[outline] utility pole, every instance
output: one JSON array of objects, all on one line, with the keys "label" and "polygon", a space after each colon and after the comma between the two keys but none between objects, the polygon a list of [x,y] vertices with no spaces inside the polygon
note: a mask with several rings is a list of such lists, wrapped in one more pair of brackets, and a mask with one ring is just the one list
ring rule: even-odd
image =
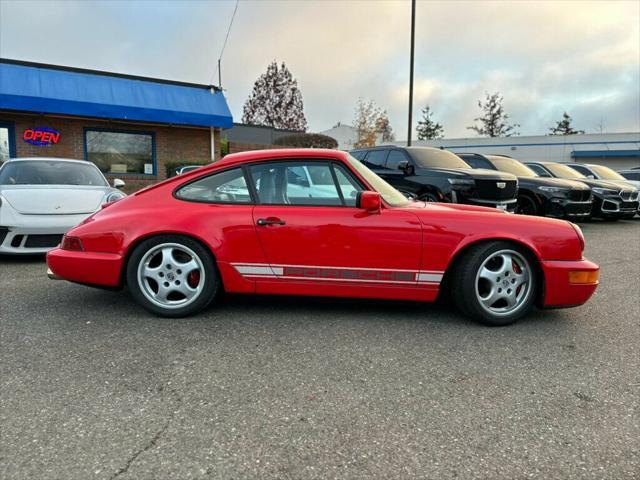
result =
[{"label": "utility pole", "polygon": [[415,37],[415,22],[416,0],[411,0],[412,5],[411,10],[411,37],[410,60],[410,69],[409,92],[408,126],[407,142],[407,146],[411,146],[412,138],[412,120],[413,98],[414,70]]}]

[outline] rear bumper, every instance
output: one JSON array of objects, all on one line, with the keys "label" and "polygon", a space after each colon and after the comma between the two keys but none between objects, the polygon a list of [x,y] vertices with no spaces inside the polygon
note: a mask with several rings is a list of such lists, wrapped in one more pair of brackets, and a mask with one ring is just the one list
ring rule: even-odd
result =
[{"label": "rear bumper", "polygon": [[71,251],[63,250],[56,248],[47,254],[48,277],[55,279],[61,279],[84,284],[108,287],[118,287],[121,283],[121,274],[123,262],[123,257],[117,254]]},{"label": "rear bumper", "polygon": [[544,298],[542,303],[544,307],[566,307],[582,305],[592,296],[598,286],[598,282],[586,284],[574,284],[569,281],[569,272],[576,271],[599,271],[599,266],[588,260],[584,259],[579,261],[544,261],[540,263],[544,274],[545,282]]}]

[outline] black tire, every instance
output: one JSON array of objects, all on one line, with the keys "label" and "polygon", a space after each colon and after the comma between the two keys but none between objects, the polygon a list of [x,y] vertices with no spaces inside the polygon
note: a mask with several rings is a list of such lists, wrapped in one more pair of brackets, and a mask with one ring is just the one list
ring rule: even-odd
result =
[{"label": "black tire", "polygon": [[439,202],[439,201],[435,195],[431,193],[425,193],[419,196],[419,200],[426,202]]},{"label": "black tire", "polygon": [[[487,326],[505,326],[513,323],[528,313],[534,305],[538,294],[538,270],[537,262],[530,253],[519,246],[503,241],[492,241],[473,247],[463,255],[455,265],[451,279],[451,290],[454,303],[463,314]],[[509,314],[498,314],[492,313],[483,305],[478,297],[476,288],[477,282],[476,278],[480,269],[485,261],[501,251],[514,251],[527,262],[529,274],[528,289],[524,295],[521,303],[517,305],[516,310]]]},{"label": "black tire", "polygon": [[541,209],[537,202],[531,197],[527,195],[521,195],[517,197],[517,204],[515,213],[519,214],[528,215],[534,215],[539,216],[541,213]]},{"label": "black tire", "polygon": [[[215,298],[221,283],[219,274],[212,253],[198,242],[190,238],[178,235],[163,235],[150,238],[142,242],[134,249],[127,263],[126,276],[128,288],[137,303],[147,310],[161,317],[178,318],[192,315],[206,308]],[[181,306],[164,307],[152,302],[142,290],[146,287],[141,285],[138,279],[138,267],[147,254],[155,248],[165,244],[176,245],[175,249],[179,250],[180,246],[185,247],[198,257],[204,271],[203,279],[198,270],[198,282],[203,281],[202,286],[198,283],[197,288],[201,289],[188,304]],[[188,282],[185,274],[184,283]]]}]

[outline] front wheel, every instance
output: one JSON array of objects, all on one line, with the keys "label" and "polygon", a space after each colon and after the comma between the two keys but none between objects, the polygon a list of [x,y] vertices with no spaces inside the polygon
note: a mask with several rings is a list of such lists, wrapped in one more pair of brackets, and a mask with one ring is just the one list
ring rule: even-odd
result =
[{"label": "front wheel", "polygon": [[201,244],[190,238],[172,235],[149,238],[136,247],[129,260],[127,267],[127,284],[135,300],[146,309],[160,316],[169,317],[181,317],[193,314],[205,308],[214,298],[220,283],[218,273],[212,256]]},{"label": "front wheel", "polygon": [[461,260],[454,272],[452,284],[452,294],[457,307],[465,314],[486,325],[493,326],[503,326],[514,322],[530,311],[534,304],[537,292],[537,274],[533,261],[525,251],[507,242],[491,242],[479,246],[469,251]]},{"label": "front wheel", "polygon": [[517,197],[517,204],[515,213],[519,214],[528,215],[540,215],[540,209],[538,205],[534,199],[526,195],[522,195]]}]

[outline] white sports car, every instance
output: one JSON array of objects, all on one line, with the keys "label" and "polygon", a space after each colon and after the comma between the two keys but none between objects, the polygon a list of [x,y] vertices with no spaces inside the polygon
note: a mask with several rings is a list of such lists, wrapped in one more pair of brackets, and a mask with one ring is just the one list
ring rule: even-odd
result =
[{"label": "white sports car", "polygon": [[86,161],[51,158],[23,158],[9,160],[0,166],[0,254],[23,254],[44,253],[58,245],[64,233],[101,208],[102,204],[115,201],[126,196],[116,188],[124,187],[124,182],[118,179],[114,180],[114,187],[110,186],[101,172],[93,163]]}]

